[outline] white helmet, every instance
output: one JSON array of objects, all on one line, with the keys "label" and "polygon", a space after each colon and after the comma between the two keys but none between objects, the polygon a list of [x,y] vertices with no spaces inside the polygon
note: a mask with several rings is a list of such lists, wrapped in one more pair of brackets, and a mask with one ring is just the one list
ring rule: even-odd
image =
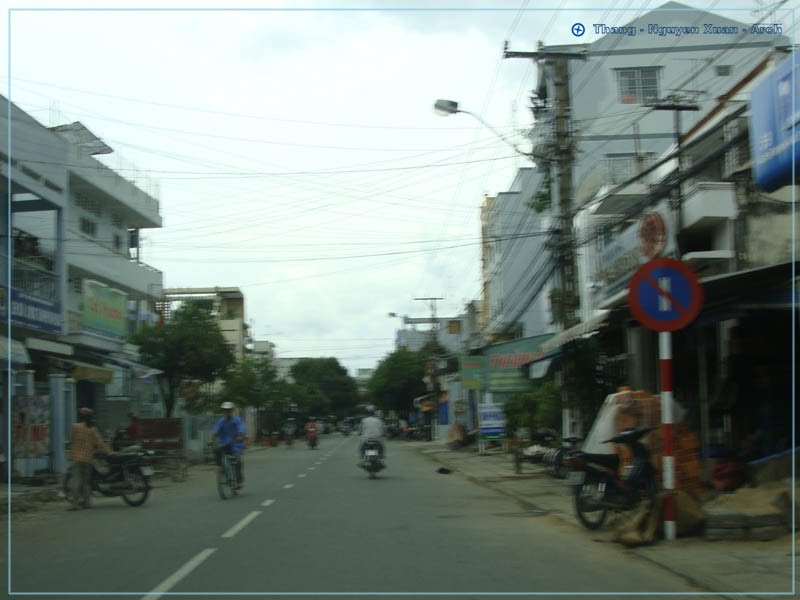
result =
[{"label": "white helmet", "polygon": [[234,405],[232,402],[226,401],[221,404],[221,409],[226,410],[230,410],[234,409]]}]

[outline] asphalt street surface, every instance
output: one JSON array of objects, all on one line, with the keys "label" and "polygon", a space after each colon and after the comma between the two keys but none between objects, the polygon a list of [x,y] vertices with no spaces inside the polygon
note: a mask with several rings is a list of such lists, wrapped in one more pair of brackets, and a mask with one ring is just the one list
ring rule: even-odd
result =
[{"label": "asphalt street surface", "polygon": [[687,593],[702,597],[702,592],[671,573],[616,548],[591,543],[585,533],[554,518],[526,508],[505,495],[475,484],[457,473],[440,474],[439,465],[402,442],[388,442],[387,468],[373,481],[356,464],[358,438],[330,434],[312,451],[303,443],[247,453],[246,484],[241,496],[222,501],[218,496],[213,466],[195,466],[184,483],[157,480],[149,500],[141,507],[128,507],[121,499],[94,497],[92,510],[66,511],[66,503],[52,503],[39,512],[15,514],[11,519],[10,560],[3,565],[3,590],[10,572],[11,593],[25,593],[27,598],[52,598],[60,592],[109,599],[120,593],[129,598],[202,598],[261,594],[273,597],[307,594],[354,596],[414,594],[416,598],[449,594],[472,597],[502,593],[558,594],[561,599],[591,593],[641,593],[643,597],[661,593]]}]

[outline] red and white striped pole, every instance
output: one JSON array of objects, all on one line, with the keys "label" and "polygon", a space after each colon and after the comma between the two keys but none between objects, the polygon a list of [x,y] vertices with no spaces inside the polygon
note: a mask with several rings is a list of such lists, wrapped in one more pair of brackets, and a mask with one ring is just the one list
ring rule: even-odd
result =
[{"label": "red and white striped pole", "polygon": [[673,436],[673,400],[671,332],[662,330],[659,334],[659,353],[661,377],[661,410],[663,443],[662,478],[664,494],[664,531],[666,540],[674,540],[676,536],[676,519]]}]

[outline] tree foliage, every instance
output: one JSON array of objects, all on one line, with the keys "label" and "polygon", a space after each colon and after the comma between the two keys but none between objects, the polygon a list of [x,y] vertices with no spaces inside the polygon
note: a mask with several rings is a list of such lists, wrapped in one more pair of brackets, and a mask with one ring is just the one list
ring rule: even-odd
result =
[{"label": "tree foliage", "polygon": [[384,410],[393,410],[404,415],[413,411],[413,399],[426,394],[427,389],[423,379],[426,364],[429,359],[429,355],[422,352],[415,352],[402,348],[385,357],[378,365],[368,384],[368,394],[375,405]]},{"label": "tree foliage", "polygon": [[224,386],[220,395],[219,401],[230,401],[239,406],[247,406],[259,408],[263,408],[269,405],[274,406],[285,396],[284,385],[278,379],[276,370],[269,360],[264,358],[246,357],[243,360],[233,365],[224,376]]},{"label": "tree foliage", "polygon": [[186,303],[174,312],[171,319],[163,325],[146,326],[131,337],[131,342],[139,346],[140,356],[147,364],[162,371],[159,381],[164,393],[165,408],[167,416],[172,416],[178,397],[178,391],[182,382],[189,380],[210,383],[220,378],[234,361],[234,357],[228,348],[218,326],[208,310],[192,303]]},{"label": "tree foliage", "polygon": [[354,380],[336,358],[307,358],[300,360],[290,368],[290,373],[295,383],[289,390],[290,398],[297,404],[300,411],[308,415],[319,416],[333,414],[340,416],[354,414],[357,401],[357,386]]},{"label": "tree foliage", "polygon": [[530,392],[515,394],[504,406],[508,430],[512,433],[522,426],[532,432],[545,429],[561,431],[561,389],[551,380],[546,380],[533,384]]}]

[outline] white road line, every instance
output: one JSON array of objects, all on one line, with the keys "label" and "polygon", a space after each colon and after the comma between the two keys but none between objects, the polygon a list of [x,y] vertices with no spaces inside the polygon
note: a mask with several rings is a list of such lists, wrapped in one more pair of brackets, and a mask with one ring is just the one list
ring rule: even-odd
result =
[{"label": "white road line", "polygon": [[291,484],[286,484],[282,487],[284,487],[284,489],[288,489],[294,487],[294,484],[289,483]]},{"label": "white road line", "polygon": [[259,515],[261,514],[261,511],[253,511],[245,517],[238,523],[221,536],[224,538],[230,538],[235,535],[249,523]]},{"label": "white road line", "polygon": [[307,474],[303,473],[304,474],[300,474],[299,473],[298,478],[302,478],[306,477]]},{"label": "white road line", "polygon": [[312,466],[310,467],[309,467],[306,469],[312,471],[316,469],[316,467]]},{"label": "white road line", "polygon": [[207,548],[198,554],[170,576],[155,587],[152,592],[142,598],[141,600],[158,600],[165,593],[169,592],[175,585],[216,551],[216,548]]},{"label": "white road line", "polygon": [[262,504],[261,502],[261,506],[268,506],[272,505],[275,501],[274,499],[267,499],[269,500],[265,500]]}]

